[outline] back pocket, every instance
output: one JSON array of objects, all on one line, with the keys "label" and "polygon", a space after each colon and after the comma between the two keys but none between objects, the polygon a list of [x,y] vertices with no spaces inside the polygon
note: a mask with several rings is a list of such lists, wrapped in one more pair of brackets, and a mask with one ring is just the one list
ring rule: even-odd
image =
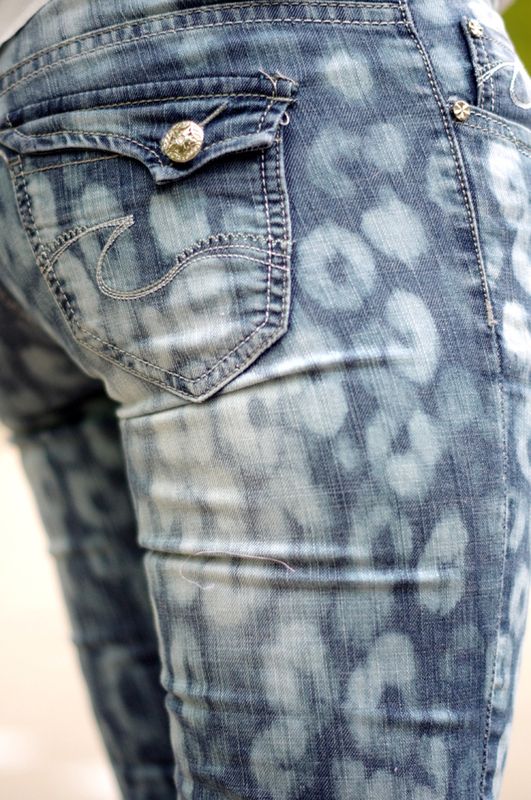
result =
[{"label": "back pocket", "polygon": [[284,169],[284,132],[299,84],[289,77],[261,72],[252,75],[193,78],[173,82],[120,87],[112,92],[84,92],[11,111],[8,129],[0,130],[0,143],[17,154],[11,161],[22,216],[34,245],[41,270],[78,343],[140,377],[190,400],[202,402],[240,373],[287,331],[290,301],[291,223]]}]

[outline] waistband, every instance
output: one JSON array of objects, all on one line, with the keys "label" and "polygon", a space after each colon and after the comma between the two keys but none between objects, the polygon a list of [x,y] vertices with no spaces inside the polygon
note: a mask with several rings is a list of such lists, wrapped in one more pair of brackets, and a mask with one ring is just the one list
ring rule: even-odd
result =
[{"label": "waistband", "polygon": [[[424,15],[433,14],[434,0],[241,0],[237,3],[218,0],[128,0],[127,4],[117,4],[104,0],[49,0],[23,28],[0,47],[0,113],[9,111],[9,95],[20,88],[24,88],[24,102],[32,102],[32,86],[41,100],[49,80],[52,85],[58,66],[64,63],[87,68],[87,64],[95,64],[94,58],[84,63],[80,61],[85,55],[90,57],[122,43],[166,34],[189,27],[201,27],[207,16],[209,21],[206,29],[226,24],[229,14],[232,25],[240,10],[242,18],[255,8],[257,15],[279,7],[297,7],[299,17],[311,18],[312,14],[327,14],[337,19],[354,11],[357,16],[369,20],[399,18],[406,4]],[[468,8],[468,0],[445,0],[439,6],[459,13]],[[496,10],[500,0],[475,0],[475,4]]]}]

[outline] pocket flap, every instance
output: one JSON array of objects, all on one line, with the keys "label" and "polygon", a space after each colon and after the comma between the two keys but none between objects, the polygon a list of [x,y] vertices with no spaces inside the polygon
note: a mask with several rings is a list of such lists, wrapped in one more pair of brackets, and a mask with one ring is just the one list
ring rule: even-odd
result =
[{"label": "pocket flap", "polygon": [[[263,149],[273,145],[277,129],[288,106],[293,102],[298,86],[297,81],[277,73],[272,76],[260,71],[250,76],[223,76],[183,79],[179,81],[120,87],[116,89],[82,93],[49,99],[44,103],[27,106],[10,112],[7,127],[0,131],[0,143],[19,154],[33,154],[75,149],[92,149],[108,151],[140,160],[149,170],[156,183],[180,180],[223,154]],[[185,161],[174,161],[167,153],[163,143],[164,137],[178,122],[192,121],[202,129],[203,139],[195,155]]]}]

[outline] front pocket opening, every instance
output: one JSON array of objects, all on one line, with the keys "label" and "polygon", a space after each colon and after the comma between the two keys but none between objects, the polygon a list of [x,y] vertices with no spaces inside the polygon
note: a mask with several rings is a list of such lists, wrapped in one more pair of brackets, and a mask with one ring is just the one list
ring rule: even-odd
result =
[{"label": "front pocket opening", "polygon": [[477,27],[477,22],[464,16],[461,21],[461,28],[466,41],[470,58],[476,94],[472,101],[477,107],[515,122],[530,126],[529,117],[526,112],[531,109],[531,80],[524,65],[518,55],[508,34],[503,34],[490,28],[483,23]]}]

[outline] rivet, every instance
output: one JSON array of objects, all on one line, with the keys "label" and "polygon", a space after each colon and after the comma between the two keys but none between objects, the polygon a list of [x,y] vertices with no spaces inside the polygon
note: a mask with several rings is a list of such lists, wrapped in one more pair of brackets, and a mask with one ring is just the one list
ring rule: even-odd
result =
[{"label": "rivet", "polygon": [[204,136],[204,131],[201,125],[191,120],[184,120],[178,122],[171,127],[164,136],[161,141],[161,148],[165,155],[172,161],[181,163],[186,162],[192,159],[198,154],[202,147]]},{"label": "rivet", "polygon": [[484,35],[484,30],[480,22],[476,19],[471,19],[468,23],[468,29],[471,35],[476,38],[480,38]]},{"label": "rivet", "polygon": [[457,100],[452,107],[452,113],[456,119],[462,122],[467,121],[471,114],[471,107],[466,101],[462,100]]}]

